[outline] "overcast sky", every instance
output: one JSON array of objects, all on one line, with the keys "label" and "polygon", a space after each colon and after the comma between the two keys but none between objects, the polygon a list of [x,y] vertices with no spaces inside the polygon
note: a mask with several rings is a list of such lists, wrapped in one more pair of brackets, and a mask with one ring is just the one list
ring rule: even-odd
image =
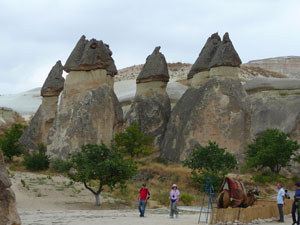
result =
[{"label": "overcast sky", "polygon": [[217,32],[221,35],[228,31],[235,47],[244,63],[250,60],[291,55],[300,55],[300,0],[150,0],[0,0],[0,94],[8,94],[22,92],[42,85],[48,73],[57,60],[62,60],[63,65],[79,38],[84,34],[89,39],[94,38],[101,40],[110,45],[116,65],[118,69],[145,62],[146,57],[153,51],[154,47],[159,45],[168,62],[184,62],[193,63],[197,57],[207,39],[212,33]]}]

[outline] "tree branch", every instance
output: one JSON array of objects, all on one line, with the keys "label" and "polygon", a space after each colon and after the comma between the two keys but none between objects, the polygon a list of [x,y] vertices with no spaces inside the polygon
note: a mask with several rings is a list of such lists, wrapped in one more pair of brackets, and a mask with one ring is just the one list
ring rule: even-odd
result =
[{"label": "tree branch", "polygon": [[98,195],[92,188],[88,187],[88,186],[84,180],[83,184],[84,183],[85,188],[91,191],[94,195]]}]

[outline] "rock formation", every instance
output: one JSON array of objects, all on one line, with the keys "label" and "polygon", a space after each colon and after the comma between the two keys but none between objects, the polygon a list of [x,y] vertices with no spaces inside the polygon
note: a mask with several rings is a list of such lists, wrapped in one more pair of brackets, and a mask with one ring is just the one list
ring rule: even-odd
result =
[{"label": "rock formation", "polygon": [[241,61],[229,37],[229,33],[225,33],[222,41],[218,34],[219,33],[214,33],[208,39],[205,45],[201,51],[196,61],[193,65],[187,77],[189,81],[190,86],[195,87],[195,88],[200,87],[203,83],[207,82],[209,78],[216,77],[226,77],[231,78],[238,79],[240,70],[239,69]]},{"label": "rock formation", "polygon": [[19,114],[13,110],[9,108],[4,107],[0,107],[0,136],[3,134],[5,130],[10,128],[10,126],[14,123],[20,123],[25,124],[25,120]]},{"label": "rock formation", "polygon": [[221,43],[221,39],[218,33],[214,33],[208,39],[205,45],[202,49],[199,55],[199,56],[193,65],[187,76],[188,81],[189,80],[191,87],[195,87],[199,86],[205,82],[209,79],[209,74],[210,66],[209,68],[210,63],[216,52]]},{"label": "rock formation", "polygon": [[286,75],[290,78],[300,78],[300,57],[298,56],[286,56],[284,57],[278,57],[265,59],[249,61],[246,65],[259,67],[267,70],[280,73]]},{"label": "rock formation", "polygon": [[109,144],[115,133],[120,132],[123,124],[123,114],[121,106],[113,90],[114,80],[114,76],[117,72],[109,46],[100,41],[93,39],[89,41],[83,35],[69,57],[64,67],[65,71],[69,73],[64,84],[64,88],[56,117],[53,125],[48,136],[47,154],[61,157],[65,157],[72,152],[79,151],[82,145],[88,143],[101,144],[102,140],[105,144]]},{"label": "rock formation", "polygon": [[63,67],[60,60],[53,67],[47,77],[45,81],[41,90],[42,103],[30,122],[28,127],[25,130],[23,134],[20,139],[20,143],[23,144],[25,149],[30,151],[37,148],[37,144],[40,143],[47,144],[47,139],[49,131],[54,121],[57,110],[58,101],[58,97],[60,93],[63,89],[64,82],[64,78],[62,77],[63,71]]},{"label": "rock formation", "polygon": [[145,64],[142,70],[136,80],[137,84],[136,93],[135,97],[128,112],[125,117],[126,123],[127,125],[131,125],[135,123],[139,124],[141,128],[141,132],[146,134],[155,138],[155,143],[157,147],[159,147],[169,119],[171,111],[171,107],[170,100],[166,91],[166,87],[169,79],[168,67],[165,58],[163,54],[159,52],[160,47],[156,47],[152,54],[148,56]]},{"label": "rock formation", "polygon": [[[300,115],[300,80],[294,79],[287,79],[257,78],[253,80],[248,82],[244,86],[245,89],[250,96],[250,100],[253,108],[253,128],[254,136],[264,131],[269,128],[275,128],[285,132],[291,132],[296,129],[297,119]],[[297,139],[300,141],[300,134],[296,132]]]},{"label": "rock formation", "polygon": [[161,147],[161,155],[166,158],[172,161],[179,162],[188,158],[195,146],[200,145],[200,146],[207,145],[209,140],[218,142],[219,146],[228,149],[226,151],[234,153],[239,159],[246,145],[251,139],[251,107],[248,101],[247,95],[240,82],[236,80],[230,79],[213,78],[199,88],[192,88],[188,89],[173,109]]},{"label": "rock formation", "polygon": [[242,63],[239,56],[234,47],[229,37],[229,34],[226,32],[223,37],[222,41],[214,55],[209,65],[210,69],[210,77],[223,77],[238,78],[240,64]]},{"label": "rock formation", "polygon": [[1,150],[0,153],[0,225],[20,225],[21,223],[18,213],[16,209],[16,200],[15,195],[13,191],[10,187],[11,187],[11,182],[8,175],[7,171],[5,167],[3,156]]}]

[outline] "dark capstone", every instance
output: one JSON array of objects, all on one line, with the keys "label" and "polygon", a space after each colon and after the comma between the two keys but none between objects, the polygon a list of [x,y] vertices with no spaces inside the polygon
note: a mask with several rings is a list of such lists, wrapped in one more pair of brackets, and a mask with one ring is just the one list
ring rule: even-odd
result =
[{"label": "dark capstone", "polygon": [[63,69],[67,72],[74,71],[88,71],[98,69],[103,69],[107,70],[107,74],[113,76],[117,74],[117,70],[112,57],[112,52],[109,48],[109,46],[102,41],[98,41],[94,39],[86,40],[86,37],[83,35],[78,42],[67,60]]},{"label": "dark capstone", "polygon": [[142,70],[136,80],[138,82],[136,83],[151,81],[157,80],[158,81],[163,81],[168,82],[169,80],[169,74],[166,60],[163,54],[159,52],[160,48],[161,47],[156,47],[153,52],[152,54],[147,57],[146,62],[143,67]]},{"label": "dark capstone", "polygon": [[226,32],[223,37],[223,39],[214,56],[211,61],[209,65],[210,68],[214,67],[223,66],[229,66],[238,67],[242,63],[240,58],[233,45],[229,37],[229,34]]},{"label": "dark capstone", "polygon": [[61,63],[61,61],[57,61],[55,65],[53,66],[46,79],[41,90],[41,96],[45,97],[58,96],[63,89],[65,80],[62,76],[63,72],[63,67]]},{"label": "dark capstone", "polygon": [[187,78],[190,79],[194,76],[193,75],[203,71],[208,71],[209,69],[209,65],[217,49],[220,45],[221,43],[221,39],[218,33],[214,33],[208,39],[206,43],[202,49],[197,59],[193,65],[189,73],[188,74]]}]

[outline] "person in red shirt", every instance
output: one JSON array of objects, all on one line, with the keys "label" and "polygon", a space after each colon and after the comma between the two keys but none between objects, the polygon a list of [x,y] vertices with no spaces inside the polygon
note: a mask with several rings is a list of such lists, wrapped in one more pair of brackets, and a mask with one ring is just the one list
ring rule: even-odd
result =
[{"label": "person in red shirt", "polygon": [[146,208],[147,201],[150,197],[150,193],[148,189],[146,188],[146,184],[143,184],[141,190],[140,188],[139,194],[138,201],[139,199],[138,208],[140,213],[140,217],[144,217],[145,212]]}]

